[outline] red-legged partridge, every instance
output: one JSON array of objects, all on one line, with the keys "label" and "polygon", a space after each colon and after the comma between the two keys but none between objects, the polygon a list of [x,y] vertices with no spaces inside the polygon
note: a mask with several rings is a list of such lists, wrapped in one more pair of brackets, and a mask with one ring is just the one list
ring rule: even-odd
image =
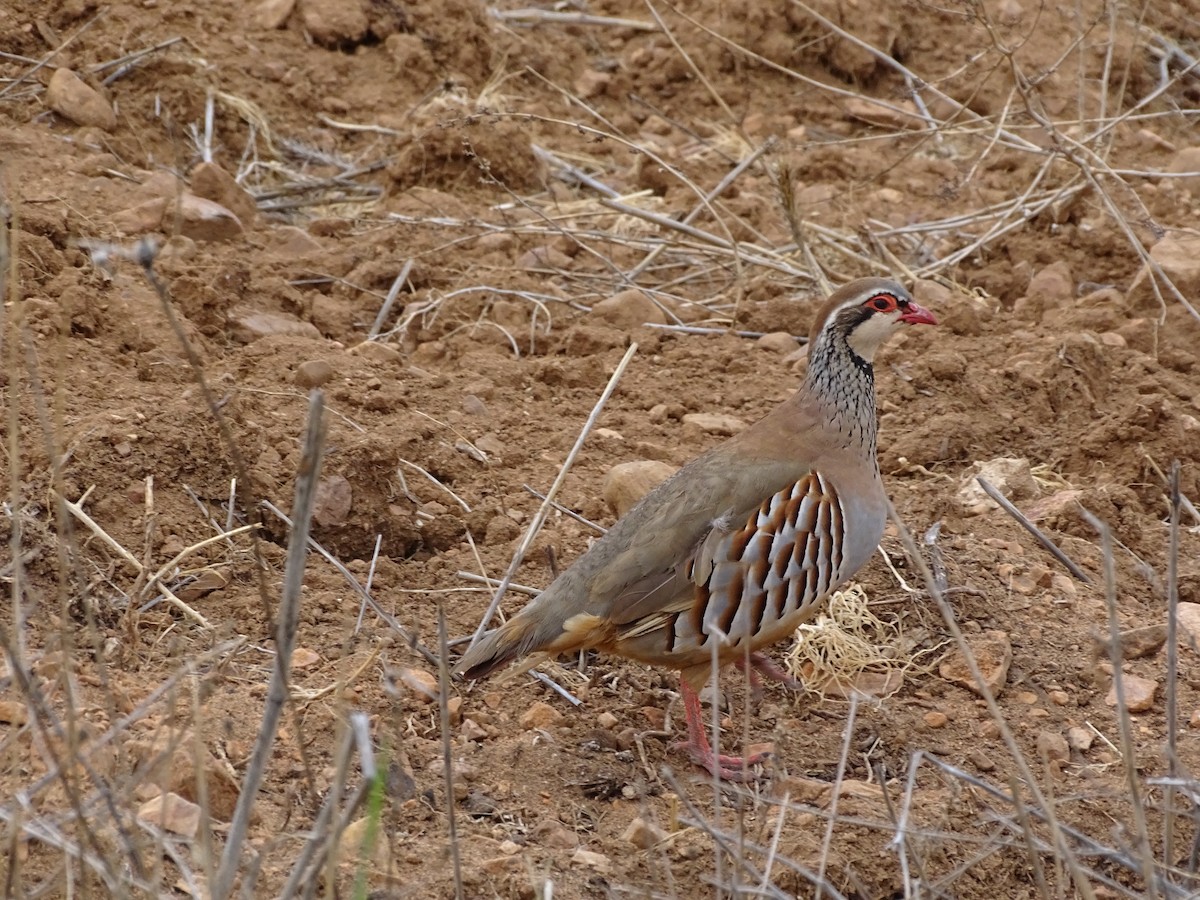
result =
[{"label": "red-legged partridge", "polygon": [[589,647],[647,663],[679,669],[688,730],[687,749],[695,763],[727,779],[742,780],[744,766],[761,762],[763,755],[745,759],[714,754],[704,730],[698,693],[710,674],[714,641],[719,663],[746,662],[769,677],[787,677],[757,650],[788,636],[869,559],[883,535],[886,503],[876,456],[877,421],[872,358],[884,342],[907,324],[937,324],[933,315],[916,303],[900,284],[879,277],[853,281],[834,292],[813,325],[806,378],[799,391],[752,426],[700,456],[648,494],[549,587],[503,626],[488,633],[461,658],[455,670],[473,680],[532,652],[552,654]]}]

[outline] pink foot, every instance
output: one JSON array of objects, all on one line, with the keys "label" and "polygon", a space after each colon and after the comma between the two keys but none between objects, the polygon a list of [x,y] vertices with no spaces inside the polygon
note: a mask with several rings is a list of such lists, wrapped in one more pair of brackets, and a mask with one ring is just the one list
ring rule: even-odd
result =
[{"label": "pink foot", "polygon": [[681,681],[681,692],[684,702],[689,740],[672,745],[686,751],[693,762],[723,780],[742,783],[755,781],[757,776],[750,769],[766,762],[772,755],[768,752],[757,753],[747,757],[730,756],[714,753],[704,727],[699,696],[686,681]]},{"label": "pink foot", "polygon": [[734,661],[734,665],[746,674],[750,685],[751,697],[755,702],[761,700],[763,692],[761,675],[770,680],[781,684],[789,690],[800,691],[803,687],[803,683],[783,669],[763,653],[754,652],[749,655],[749,668],[744,657],[740,656]]}]

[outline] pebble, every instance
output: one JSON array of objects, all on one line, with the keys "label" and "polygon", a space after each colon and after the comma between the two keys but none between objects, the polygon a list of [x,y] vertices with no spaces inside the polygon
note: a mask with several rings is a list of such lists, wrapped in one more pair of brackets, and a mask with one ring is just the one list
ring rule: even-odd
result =
[{"label": "pebble", "polygon": [[603,496],[608,506],[618,517],[622,516],[655,487],[677,471],[676,467],[657,460],[638,460],[618,464],[610,469],[606,475],[603,485]]},{"label": "pebble", "polygon": [[968,515],[977,515],[999,508],[998,504],[988,496],[978,482],[977,476],[984,479],[1011,501],[1015,501],[1035,496],[1037,491],[1028,458],[999,458],[975,463],[975,471],[968,474],[957,493],[958,501]]},{"label": "pebble", "polygon": [[1048,692],[1049,699],[1055,704],[1059,706],[1066,706],[1070,701],[1070,697],[1067,692],[1060,690],[1052,690]]},{"label": "pebble", "polygon": [[611,860],[606,855],[596,852],[578,848],[570,859],[572,863],[604,873],[610,872],[612,868]]},{"label": "pebble", "polygon": [[303,362],[297,367],[294,377],[295,385],[305,389],[311,389],[323,386],[335,377],[332,365],[324,360],[316,359]]},{"label": "pebble", "polygon": [[605,711],[600,714],[597,718],[598,724],[604,728],[611,729],[615,727],[619,722],[618,717],[611,712]]},{"label": "pebble", "polygon": [[657,304],[641,291],[631,288],[599,302],[592,307],[591,316],[623,330],[631,330],[646,324],[666,324],[667,318]]},{"label": "pebble", "polygon": [[530,250],[520,256],[516,264],[519,269],[545,269],[560,270],[567,269],[572,263],[571,257],[550,245],[544,245]]},{"label": "pebble", "polygon": [[664,840],[667,836],[666,832],[658,826],[648,822],[641,817],[635,817],[621,835],[621,839],[641,849],[648,849]]},{"label": "pebble", "polygon": [[[974,655],[989,690],[996,696],[1005,683],[1012,660],[1011,642],[1006,632],[993,630],[967,637],[967,643]],[[943,679],[964,687],[976,693],[981,693],[972,676],[961,653],[956,649],[939,665],[939,674]]]},{"label": "pebble", "polygon": [[939,711],[928,711],[923,716],[923,721],[926,726],[933,729],[939,729],[944,727],[948,724],[949,720],[948,716],[943,712]]},{"label": "pebble", "polygon": [[1200,603],[1180,602],[1177,606],[1177,617],[1178,625],[1195,641],[1200,642]]},{"label": "pebble", "polygon": [[396,673],[397,679],[407,687],[417,699],[427,702],[436,700],[439,694],[438,681],[431,673],[421,669],[403,668]]},{"label": "pebble", "polygon": [[83,81],[69,68],[58,68],[51,78],[46,91],[46,103],[48,107],[77,125],[98,127],[109,132],[116,128],[117,121],[111,105],[102,95]]},{"label": "pebble", "polygon": [[1042,729],[1038,734],[1036,741],[1037,750],[1039,755],[1042,759],[1056,761],[1065,761],[1069,759],[1069,745],[1067,739],[1057,732]]},{"label": "pebble", "polygon": [[[1144,712],[1152,708],[1157,690],[1159,686],[1157,680],[1147,679],[1135,675],[1127,674],[1122,677],[1123,697],[1127,709],[1134,713]],[[1106,706],[1115,707],[1118,700],[1115,681],[1105,698]]]},{"label": "pebble", "polygon": [[293,260],[303,259],[323,251],[324,247],[319,241],[302,228],[289,225],[275,225],[268,234],[271,252],[278,256]]},{"label": "pebble", "polygon": [[1188,727],[1193,729],[1200,728],[1200,709],[1196,709],[1192,714],[1190,718]]},{"label": "pebble", "polygon": [[[1200,146],[1191,146],[1178,151],[1166,167],[1166,171],[1173,174],[1200,173]],[[1191,177],[1180,179],[1194,194],[1200,194],[1200,174],[1195,174]]]},{"label": "pebble", "polygon": [[234,340],[248,344],[266,337],[281,335],[292,335],[320,339],[320,334],[316,327],[310,323],[302,321],[294,317],[275,313],[242,311],[233,313],[229,320],[229,331]]},{"label": "pebble", "polygon": [[359,42],[367,35],[369,24],[364,5],[356,2],[348,3],[343,0],[304,0],[301,6],[301,13],[304,30],[319,44],[331,47]]},{"label": "pebble", "polygon": [[969,752],[968,758],[977,769],[982,772],[988,772],[992,771],[996,768],[996,764],[987,754],[980,750],[976,749]]},{"label": "pebble", "polygon": [[468,717],[463,719],[459,731],[460,736],[465,740],[471,742],[479,742],[485,740],[488,736],[488,732],[473,719]]},{"label": "pebble", "polygon": [[1074,284],[1068,263],[1064,260],[1059,260],[1036,273],[1031,280],[1025,295],[1015,301],[1013,312],[1019,317],[1032,322],[1040,321],[1044,310],[1060,307],[1072,300],[1074,293]]},{"label": "pebble", "polygon": [[190,192],[185,192],[169,201],[163,220],[164,226],[173,230],[176,223],[180,233],[194,240],[214,242],[227,242],[241,237],[244,233],[243,223],[231,210],[219,203],[196,195]]},{"label": "pebble", "polygon": [[1038,696],[1035,692],[1029,691],[1020,691],[1016,696],[1018,701],[1026,705],[1035,705],[1038,701]]},{"label": "pebble", "polygon": [[579,838],[577,834],[560,823],[552,820],[541,823],[535,827],[533,834],[534,838],[545,847],[551,849],[573,849],[579,846]]},{"label": "pebble", "polygon": [[321,477],[318,481],[315,493],[313,509],[313,520],[319,525],[325,527],[334,527],[345,523],[352,509],[353,495],[351,484],[344,476],[335,474]]},{"label": "pebble", "polygon": [[161,226],[169,201],[167,197],[155,197],[111,215],[111,221],[115,229],[126,235],[136,235],[158,230]]},{"label": "pebble", "polygon": [[291,15],[297,0],[263,0],[255,7],[252,17],[252,22],[257,28],[265,30],[274,30],[284,26]]},{"label": "pebble", "polygon": [[733,435],[745,430],[748,426],[744,421],[734,416],[726,414],[704,413],[693,413],[682,416],[682,422],[695,426],[705,433],[727,436]]},{"label": "pebble", "polygon": [[28,719],[28,712],[24,704],[14,701],[8,700],[0,701],[0,722],[7,723],[13,725],[23,725]]},{"label": "pebble", "polygon": [[1085,752],[1091,748],[1095,737],[1094,733],[1089,729],[1078,726],[1071,726],[1067,732],[1067,742],[1070,748],[1080,752]]},{"label": "pebble", "polygon": [[779,353],[790,353],[797,349],[797,341],[789,332],[773,332],[764,335],[756,340],[756,346],[761,349]]},{"label": "pebble", "polygon": [[520,717],[519,722],[522,728],[526,730],[545,728],[558,722],[563,718],[563,714],[549,704],[539,701],[530,706]]},{"label": "pebble", "polygon": [[[1120,658],[1127,660],[1137,659],[1155,654],[1164,646],[1167,636],[1167,627],[1165,623],[1134,628],[1121,632],[1119,638]],[[1105,658],[1111,658],[1110,640],[1099,640],[1099,648]]]},{"label": "pebble", "polygon": [[[1158,264],[1184,296],[1194,296],[1200,292],[1200,236],[1181,234],[1173,235],[1160,239],[1150,249],[1151,260]],[[1158,309],[1158,302],[1151,287],[1151,271],[1148,265],[1143,267],[1134,278],[1127,295],[1130,303],[1135,309],[1139,307]]]},{"label": "pebble", "polygon": [[159,795],[143,804],[137,811],[137,818],[149,824],[155,825],[167,831],[187,837],[193,837],[198,833],[201,816],[200,806],[172,792],[168,792]]},{"label": "pebble", "polygon": [[234,213],[243,224],[249,224],[257,220],[258,212],[256,202],[225,169],[214,163],[202,162],[193,169],[190,176],[191,190],[192,194],[217,203]]}]

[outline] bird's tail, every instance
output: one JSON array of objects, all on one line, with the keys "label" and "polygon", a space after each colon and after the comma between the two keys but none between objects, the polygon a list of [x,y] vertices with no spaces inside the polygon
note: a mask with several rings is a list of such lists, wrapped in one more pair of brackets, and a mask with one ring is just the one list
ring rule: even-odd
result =
[{"label": "bird's tail", "polygon": [[483,678],[519,658],[539,648],[539,630],[533,616],[521,612],[501,626],[487,633],[472,647],[463,656],[454,667],[454,671],[469,680]]}]

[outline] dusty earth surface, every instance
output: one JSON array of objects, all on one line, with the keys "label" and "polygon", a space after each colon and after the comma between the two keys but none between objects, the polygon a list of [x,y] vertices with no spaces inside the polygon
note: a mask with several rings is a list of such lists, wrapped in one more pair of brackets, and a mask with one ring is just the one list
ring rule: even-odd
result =
[{"label": "dusty earth surface", "polygon": [[[121,878],[139,876],[162,893],[199,890],[207,853],[220,851],[262,719],[309,388],[327,402],[323,468],[313,536],[383,608],[435,653],[441,604],[452,640],[472,633],[492,595],[460,573],[501,577],[621,357],[638,346],[555,498],[602,527],[606,473],[621,462],[681,463],[753,420],[797,386],[805,365],[800,345],[821,292],[797,235],[833,280],[893,272],[942,324],[896,339],[878,363],[882,471],[901,518],[942,571],[963,632],[994,677],[1002,719],[1073,839],[1096,896],[1140,895],[1136,808],[1145,808],[1152,857],[1185,868],[1195,833],[1185,796],[1167,860],[1164,849],[1168,502],[1164,473],[1182,461],[1182,492],[1200,500],[1200,322],[1172,294],[1153,292],[1136,246],[1153,249],[1186,299],[1200,298],[1200,80],[1184,67],[1200,41],[1195,2],[1146,7],[1026,0],[979,4],[635,0],[525,5],[509,0],[87,1],[0,4],[0,200],[7,216],[2,374],[5,432],[0,791],[6,896],[115,890],[60,848],[80,839]],[[983,701],[965,683],[950,630],[892,526],[878,558],[859,577],[874,617],[866,636],[891,647],[853,682],[895,690],[855,703],[770,687],[749,706],[741,676],[721,677],[725,750],[770,743],[776,753],[760,779],[726,790],[718,813],[711,783],[670,747],[683,719],[671,673],[594,657],[582,672],[572,659],[541,669],[579,702],[523,674],[507,683],[454,684],[449,691],[454,816],[466,897],[700,897],[715,887],[770,896],[813,894],[813,878],[849,896],[1020,897],[1076,888],[1052,852],[1029,856],[1008,794],[1021,773]],[[453,897],[437,671],[327,560],[309,555],[294,659],[292,695],[249,826],[241,871],[251,895],[281,891],[337,776],[337,752],[355,710],[387,770],[374,814],[360,808],[338,856],[306,885],[341,895],[357,886],[377,897]],[[1107,632],[1100,539],[1079,510],[1112,525],[1132,747],[1122,750]],[[515,582],[542,588],[597,533],[556,508],[530,546]],[[992,478],[1085,573],[1074,578],[1005,512],[959,493],[980,462],[1025,459]],[[208,825],[158,843],[131,816],[162,789],[205,804]],[[1199,765],[1200,677],[1183,632],[1177,718],[1181,764]],[[1181,601],[1200,604],[1197,519],[1184,512],[1178,581]],[[137,261],[136,240],[158,236],[153,272],[169,294],[173,322]],[[378,842],[361,852],[363,817],[379,822]],[[201,543],[261,518],[257,550],[247,532]]]}]

